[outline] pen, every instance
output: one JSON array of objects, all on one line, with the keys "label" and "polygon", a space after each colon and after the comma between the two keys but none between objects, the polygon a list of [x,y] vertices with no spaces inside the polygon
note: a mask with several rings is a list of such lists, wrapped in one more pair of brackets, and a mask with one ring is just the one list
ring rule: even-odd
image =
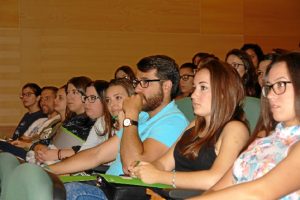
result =
[{"label": "pen", "polygon": [[137,167],[140,163],[139,159],[138,162],[137,160],[134,166],[135,167]]}]

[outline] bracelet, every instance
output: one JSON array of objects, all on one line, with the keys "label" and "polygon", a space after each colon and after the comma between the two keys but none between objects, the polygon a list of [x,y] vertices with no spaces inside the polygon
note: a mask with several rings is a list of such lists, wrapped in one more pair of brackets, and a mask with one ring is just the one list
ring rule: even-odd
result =
[{"label": "bracelet", "polygon": [[58,160],[59,160],[63,159],[61,157],[61,149],[59,149],[58,152]]},{"label": "bracelet", "polygon": [[176,188],[175,182],[176,178],[176,172],[174,169],[172,172],[172,179],[171,183],[173,188]]}]

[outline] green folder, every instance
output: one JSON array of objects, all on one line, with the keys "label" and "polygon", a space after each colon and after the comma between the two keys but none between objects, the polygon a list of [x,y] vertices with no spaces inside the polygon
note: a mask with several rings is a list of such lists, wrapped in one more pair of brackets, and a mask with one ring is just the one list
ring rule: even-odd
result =
[{"label": "green folder", "polygon": [[[143,182],[139,179],[125,176],[118,176],[103,174],[98,174],[102,177],[108,182],[111,183],[121,184],[132,185],[149,187],[158,188],[172,188],[172,186],[171,185],[161,184],[147,184]],[[60,178],[63,183],[74,182],[87,181],[96,180],[97,178],[97,176],[60,176]]]}]

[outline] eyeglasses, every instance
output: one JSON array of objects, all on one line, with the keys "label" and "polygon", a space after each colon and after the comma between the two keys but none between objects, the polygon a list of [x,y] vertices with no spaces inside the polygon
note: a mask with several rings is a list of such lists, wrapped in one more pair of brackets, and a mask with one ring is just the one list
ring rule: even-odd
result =
[{"label": "eyeglasses", "polygon": [[244,64],[238,63],[232,62],[234,63],[229,64],[236,69],[237,71],[239,67],[240,66],[244,66]]},{"label": "eyeglasses", "polygon": [[27,98],[34,94],[35,93],[29,92],[27,93],[22,93],[19,98],[22,99],[25,97],[27,97]]},{"label": "eyeglasses", "polygon": [[180,80],[181,79],[184,81],[188,81],[190,77],[194,77],[194,75],[187,74],[183,74],[185,75],[180,76]]},{"label": "eyeglasses", "polygon": [[94,103],[97,99],[101,99],[100,98],[99,96],[91,95],[89,96],[82,96],[81,98],[83,103],[86,103],[87,100],[89,103]]},{"label": "eyeglasses", "polygon": [[140,80],[136,79],[132,81],[133,87],[136,88],[139,83],[142,88],[147,88],[149,86],[149,82],[153,82],[164,81],[160,79],[152,79],[148,80],[146,79]]},{"label": "eyeglasses", "polygon": [[280,95],[284,93],[285,93],[286,89],[286,84],[291,83],[293,82],[289,81],[279,81],[275,83],[270,85],[264,85],[262,88],[262,95],[266,98],[272,88],[273,92],[277,95]]}]

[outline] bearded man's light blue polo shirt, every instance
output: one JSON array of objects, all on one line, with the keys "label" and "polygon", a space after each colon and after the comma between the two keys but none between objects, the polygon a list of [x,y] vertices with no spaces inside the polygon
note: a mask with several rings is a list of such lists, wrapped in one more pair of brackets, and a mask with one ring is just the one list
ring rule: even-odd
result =
[{"label": "bearded man's light blue polo shirt", "polygon": [[[181,111],[177,107],[177,106],[173,100],[159,112],[154,116],[150,119],[148,113],[142,111],[139,115],[138,124],[138,131],[141,141],[145,141],[146,139],[151,138],[169,147],[173,145],[183,132],[186,127],[188,126],[189,122]],[[113,175],[119,175],[124,174],[122,169],[122,165],[120,155],[120,144],[119,146],[119,151],[117,155],[116,160],[112,163],[110,167],[106,173]],[[118,131],[117,135],[121,141],[121,138],[123,133],[123,129]]]}]

